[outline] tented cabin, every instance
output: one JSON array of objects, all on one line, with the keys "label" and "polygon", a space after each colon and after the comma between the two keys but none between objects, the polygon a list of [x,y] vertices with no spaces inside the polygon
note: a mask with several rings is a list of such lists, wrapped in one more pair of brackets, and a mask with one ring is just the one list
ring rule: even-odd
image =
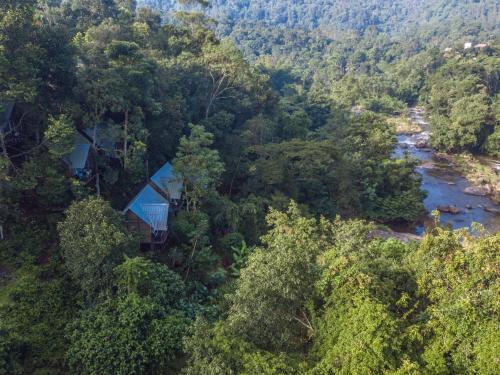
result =
[{"label": "tented cabin", "polygon": [[107,127],[103,124],[100,124],[95,127],[87,128],[82,130],[82,133],[93,145],[94,141],[95,136],[95,144],[97,149],[100,153],[112,158],[116,156],[115,152],[117,148],[117,138],[111,129]]},{"label": "tented cabin", "polygon": [[90,151],[91,145],[89,141],[80,134],[76,134],[75,138],[74,147],[71,153],[63,159],[68,166],[71,175],[83,181],[88,181],[92,175],[92,171],[90,159]]},{"label": "tented cabin", "polygon": [[150,185],[146,185],[136,196],[123,211],[124,216],[125,214],[126,225],[129,231],[138,233],[141,237],[141,243],[146,244],[162,244],[166,242],[168,232],[169,201],[165,198]]},{"label": "tented cabin", "polygon": [[0,102],[0,132],[4,134],[4,135],[11,132],[12,130],[12,125],[10,120],[13,111],[14,103],[10,102]]},{"label": "tented cabin", "polygon": [[181,178],[176,175],[173,170],[171,163],[167,162],[151,177],[151,181],[158,190],[169,199],[170,203],[173,207],[178,207],[182,196],[183,187],[183,183]]}]

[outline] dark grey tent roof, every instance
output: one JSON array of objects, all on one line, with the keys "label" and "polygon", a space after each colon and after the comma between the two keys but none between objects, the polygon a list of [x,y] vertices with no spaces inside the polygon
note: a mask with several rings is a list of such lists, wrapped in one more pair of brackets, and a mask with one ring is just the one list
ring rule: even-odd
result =
[{"label": "dark grey tent roof", "polygon": [[[109,128],[104,124],[97,125],[95,130],[96,138],[96,146],[108,152],[113,152],[116,146],[117,138],[112,129]],[[85,135],[93,142],[94,136],[94,128],[90,127],[92,128],[87,128],[82,130]]]},{"label": "dark grey tent roof", "polygon": [[14,103],[12,102],[0,102],[0,130],[4,130],[7,126],[13,111]]},{"label": "dark grey tent roof", "polygon": [[75,137],[75,141],[73,151],[69,155],[64,158],[64,161],[68,164],[70,168],[75,169],[82,169],[85,167],[88,157],[90,149],[90,142],[85,138],[78,134]]}]

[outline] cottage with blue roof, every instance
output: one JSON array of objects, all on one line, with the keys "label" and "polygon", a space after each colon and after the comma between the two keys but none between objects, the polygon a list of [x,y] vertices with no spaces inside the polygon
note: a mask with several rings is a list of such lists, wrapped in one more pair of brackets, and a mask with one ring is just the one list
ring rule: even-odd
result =
[{"label": "cottage with blue roof", "polygon": [[126,224],[128,229],[141,235],[141,243],[146,244],[162,244],[166,241],[168,233],[168,226],[169,204],[168,200],[164,197],[149,184],[141,190],[123,211],[126,219]]},{"label": "cottage with blue roof", "polygon": [[178,204],[181,198],[183,189],[183,185],[182,178],[176,175],[171,164],[172,163],[167,162],[150,178],[155,187],[161,192],[169,199],[171,204]]}]

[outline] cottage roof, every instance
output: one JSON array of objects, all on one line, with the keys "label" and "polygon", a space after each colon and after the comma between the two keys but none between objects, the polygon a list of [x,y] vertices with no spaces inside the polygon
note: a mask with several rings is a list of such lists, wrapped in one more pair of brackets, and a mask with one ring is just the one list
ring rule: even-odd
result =
[{"label": "cottage roof", "polygon": [[0,102],[0,130],[4,130],[7,126],[11,116],[14,105],[14,103],[12,102]]},{"label": "cottage roof", "polygon": [[[98,124],[95,129],[96,137],[96,146],[106,151],[111,152],[115,150],[116,142],[116,137],[113,135],[111,130],[107,128],[104,124]],[[90,127],[82,130],[83,134],[84,133],[92,142],[94,138],[94,128]]]},{"label": "cottage roof", "polygon": [[85,167],[88,157],[90,149],[90,142],[82,136],[80,134],[76,134],[75,139],[74,147],[72,152],[64,158],[65,162],[71,167],[69,168],[78,169],[82,169]]},{"label": "cottage roof", "polygon": [[162,191],[171,199],[179,200],[181,197],[183,185],[182,180],[177,176],[173,170],[171,163],[167,162],[151,177],[151,181]]},{"label": "cottage roof", "polygon": [[169,205],[168,201],[151,186],[147,184],[135,197],[123,211],[124,214],[130,210],[132,212],[151,227],[153,231],[163,231],[167,230],[168,220]]}]

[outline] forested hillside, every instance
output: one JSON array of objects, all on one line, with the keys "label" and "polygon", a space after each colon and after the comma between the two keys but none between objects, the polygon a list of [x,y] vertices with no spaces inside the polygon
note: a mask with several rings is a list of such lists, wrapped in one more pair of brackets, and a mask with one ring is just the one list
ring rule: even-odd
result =
[{"label": "forested hillside", "polygon": [[[488,232],[479,225],[454,231],[440,222],[439,212],[434,212],[423,236],[397,235],[389,227],[409,227],[427,217],[417,160],[407,155],[395,158],[396,130],[390,121],[418,102],[426,106],[437,123],[433,143],[446,151],[499,154],[498,126],[499,52],[495,38],[498,4],[494,1],[455,2],[323,1],[304,2],[213,1],[208,9],[205,1],[149,2],[155,8],[139,7],[132,0],[5,0],[0,2],[0,375],[272,374],[496,374],[500,371],[498,313],[500,234]],[[466,49],[454,30],[485,46]],[[413,27],[422,32],[407,40],[402,36]],[[448,52],[429,41],[438,40],[450,46]]]},{"label": "forested hillside", "polygon": [[[212,0],[208,14],[218,22],[218,29],[227,36],[243,23],[261,23],[269,27],[314,30],[319,30],[323,35],[338,38],[347,33],[362,33],[373,26],[381,31],[395,36],[409,35],[416,31],[427,38],[437,40],[467,37],[478,35],[484,36],[497,30],[500,7],[497,1],[483,0],[446,1],[422,0],[411,1],[407,0],[296,0],[291,1],[281,0],[264,1],[260,0]],[[146,5],[169,14],[183,8],[174,0],[139,0],[139,5]]]},{"label": "forested hillside", "polygon": [[[387,114],[404,111],[407,106],[419,103],[427,107],[434,118],[434,146],[443,151],[498,154],[496,129],[498,81],[498,34],[499,4],[495,1],[325,1],[211,1],[209,8],[195,1],[182,2],[142,0],[138,3],[160,10],[167,21],[187,10],[193,11],[220,35],[230,37],[248,59],[270,75],[274,88],[284,93],[283,89],[291,85],[300,86],[308,95],[328,97],[348,108],[355,106]],[[465,43],[483,48],[463,50]],[[466,114],[475,113],[475,118],[466,118]],[[449,77],[453,77],[452,82],[444,83]]]}]

